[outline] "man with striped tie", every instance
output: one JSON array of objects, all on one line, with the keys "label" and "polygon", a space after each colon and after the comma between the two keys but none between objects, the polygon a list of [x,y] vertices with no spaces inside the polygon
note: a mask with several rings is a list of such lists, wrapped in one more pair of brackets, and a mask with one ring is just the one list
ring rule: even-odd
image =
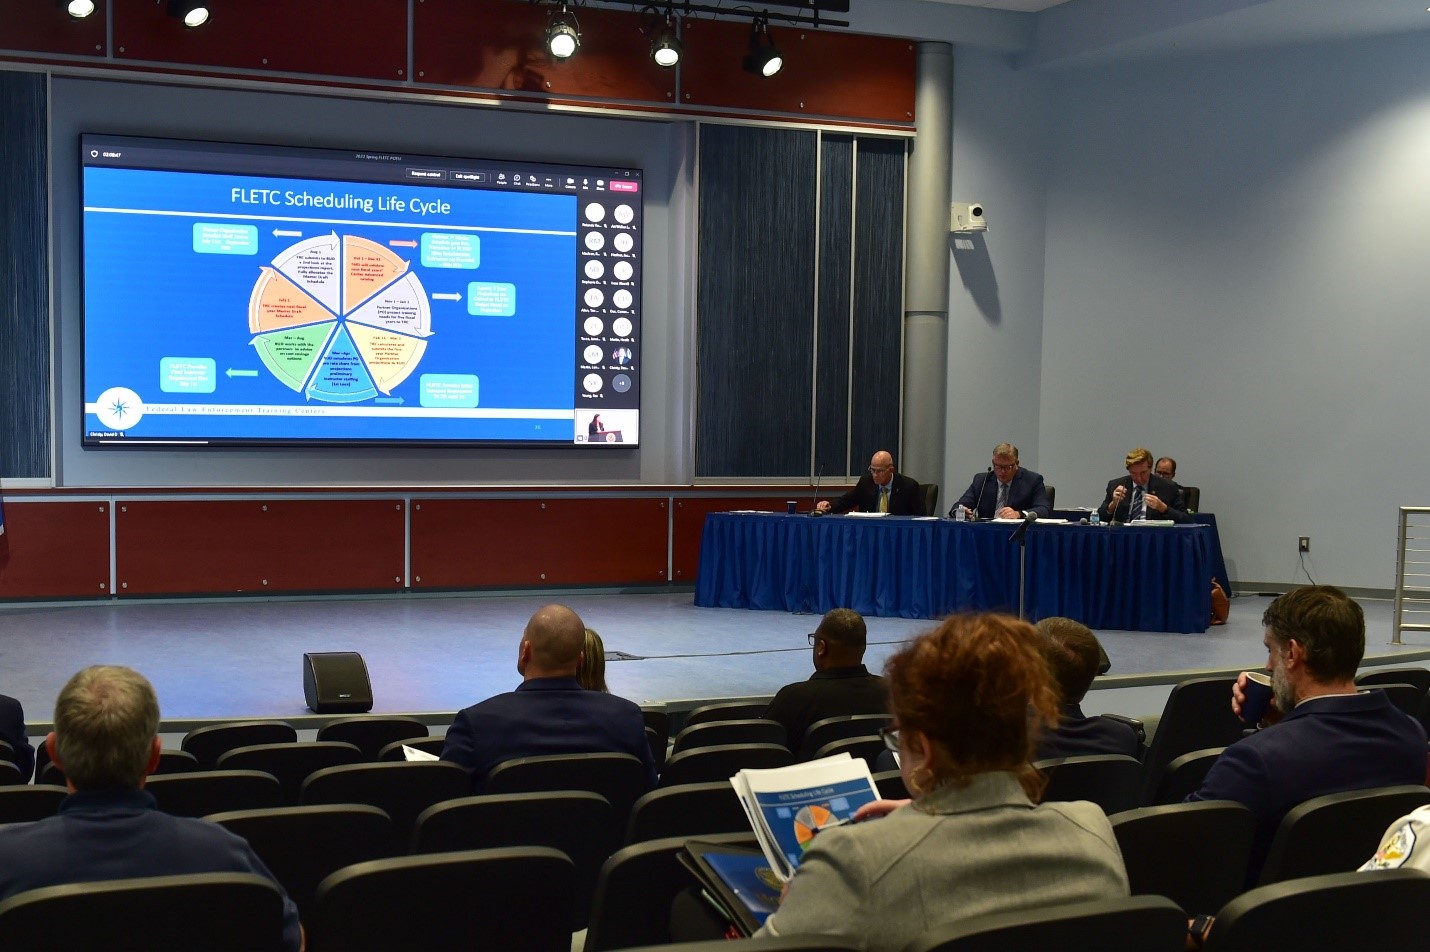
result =
[{"label": "man with striped tie", "polygon": [[1139,447],[1128,453],[1125,458],[1127,476],[1109,481],[1104,500],[1098,511],[1102,519],[1108,522],[1130,522],[1140,520],[1170,520],[1174,522],[1187,522],[1191,517],[1182,509],[1181,492],[1177,484],[1152,473],[1153,457],[1149,450]]}]

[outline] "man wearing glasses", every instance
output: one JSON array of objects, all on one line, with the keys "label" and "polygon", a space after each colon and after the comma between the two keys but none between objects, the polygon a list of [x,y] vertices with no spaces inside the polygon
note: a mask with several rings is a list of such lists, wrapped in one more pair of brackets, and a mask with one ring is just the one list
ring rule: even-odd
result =
[{"label": "man wearing glasses", "polygon": [[875,453],[871,459],[867,475],[862,476],[855,487],[832,503],[822,499],[816,506],[817,511],[824,512],[845,513],[850,511],[887,513],[894,515],[918,516],[923,514],[921,495],[917,481],[896,471],[891,454],[882,450]]},{"label": "man wearing glasses", "polygon": [[1022,519],[1028,513],[1035,513],[1038,518],[1047,518],[1052,510],[1044,480],[1040,474],[1020,467],[1018,447],[1006,442],[995,446],[989,470],[976,476],[950,512],[952,518],[960,508],[978,518]]},{"label": "man wearing glasses", "polygon": [[763,715],[786,726],[787,748],[798,753],[808,727],[825,718],[861,714],[884,714],[887,710],[887,690],[883,678],[868,671],[863,662],[867,641],[866,623],[859,613],[849,609],[839,608],[826,613],[814,633],[808,634],[815,671],[808,680],[792,683],[780,689]]}]

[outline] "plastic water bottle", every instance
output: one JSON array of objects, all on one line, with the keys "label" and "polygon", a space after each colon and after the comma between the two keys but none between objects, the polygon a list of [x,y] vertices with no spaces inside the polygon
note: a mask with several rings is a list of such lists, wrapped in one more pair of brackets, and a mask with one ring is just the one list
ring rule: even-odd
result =
[{"label": "plastic water bottle", "polygon": [[967,520],[967,515],[964,509],[961,505],[955,505],[953,512],[953,521],[958,522],[963,522]]},{"label": "plastic water bottle", "polygon": [[1101,521],[1099,512],[1094,509],[1090,515],[1089,522],[1090,525],[1100,525]]}]

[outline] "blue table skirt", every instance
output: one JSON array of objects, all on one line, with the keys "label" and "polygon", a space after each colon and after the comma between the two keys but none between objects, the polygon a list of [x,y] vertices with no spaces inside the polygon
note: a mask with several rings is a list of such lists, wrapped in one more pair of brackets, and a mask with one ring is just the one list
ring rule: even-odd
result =
[{"label": "blue table skirt", "polygon": [[[959,523],[888,516],[876,519],[833,516],[817,519],[803,515],[714,513],[705,522],[695,600],[697,606],[821,613],[836,607],[849,607],[867,615],[934,619],[959,610],[1018,611],[1019,547],[1009,540],[1017,526],[1003,523]],[[1201,524],[1169,527],[1034,525],[1027,531],[1027,616],[1032,620],[1053,615],[1071,616],[1094,628],[1193,632],[1207,630],[1210,614],[1211,544],[1215,530]]]}]

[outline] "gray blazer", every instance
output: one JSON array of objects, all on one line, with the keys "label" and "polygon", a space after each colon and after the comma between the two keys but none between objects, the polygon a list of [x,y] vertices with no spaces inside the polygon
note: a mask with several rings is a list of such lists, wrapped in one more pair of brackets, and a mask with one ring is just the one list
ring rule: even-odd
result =
[{"label": "gray blazer", "polygon": [[1012,773],[979,774],[967,788],[943,787],[881,819],[833,829],[819,835],[806,853],[781,908],[767,920],[758,935],[822,934],[848,936],[869,952],[897,952],[929,930],[974,916],[1129,895],[1128,877],[1110,825],[1102,809],[1089,802],[1031,803]]}]

